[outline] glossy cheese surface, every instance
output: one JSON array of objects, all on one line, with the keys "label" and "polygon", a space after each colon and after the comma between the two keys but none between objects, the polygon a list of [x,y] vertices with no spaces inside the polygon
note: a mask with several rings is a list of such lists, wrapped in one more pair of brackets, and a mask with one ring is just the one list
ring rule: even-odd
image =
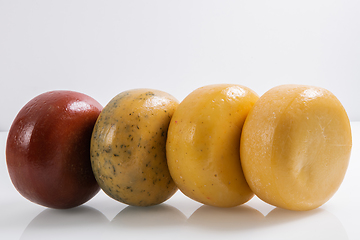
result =
[{"label": "glossy cheese surface", "polygon": [[258,98],[258,94],[243,86],[227,84],[206,86],[198,89],[189,94],[179,105],[170,123],[167,142],[167,153],[169,170],[174,180],[181,191],[190,198],[205,204],[220,207],[232,207],[242,204],[252,198],[253,194],[245,180],[240,163],[239,146],[241,130],[247,114]]},{"label": "glossy cheese surface", "polygon": [[171,177],[167,166],[166,155],[166,140],[168,127],[172,116],[179,102],[172,96],[162,91],[147,89],[134,89],[119,94],[110,101],[101,113],[95,125],[92,137],[91,146],[91,161],[94,174],[101,188],[111,197],[119,201],[130,205],[141,206],[146,206],[155,205],[161,203],[169,198],[176,192],[177,188]]},{"label": "glossy cheese surface", "polygon": [[243,128],[240,151],[241,161],[246,179],[250,187],[258,197],[272,205],[292,210],[310,210],[320,206],[330,199],[340,186],[346,172],[351,152],[352,140],[349,119],[343,107],[337,98],[330,92],[322,88],[298,85],[282,85],[274,88],[265,93],[258,101],[250,112]]}]

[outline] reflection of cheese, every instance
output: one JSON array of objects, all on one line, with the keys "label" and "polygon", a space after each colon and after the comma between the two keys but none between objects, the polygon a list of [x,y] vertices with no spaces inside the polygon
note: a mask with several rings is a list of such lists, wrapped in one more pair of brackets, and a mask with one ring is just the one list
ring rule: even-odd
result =
[{"label": "reflection of cheese", "polygon": [[247,181],[250,187],[258,197],[267,202],[276,206],[293,210],[308,210],[316,208],[325,203],[336,192],[344,177],[350,156],[352,143],[350,124],[348,117],[342,105],[332,93],[322,88],[296,85],[285,85],[271,89],[260,98],[250,112],[243,128],[240,151],[243,170]]},{"label": "reflection of cheese", "polygon": [[223,207],[230,207],[242,204],[252,198],[253,194],[246,182],[241,168],[239,151],[241,130],[247,114],[258,98],[258,95],[249,89],[238,85],[222,84],[202,87],[189,94],[180,104],[174,114],[169,127],[167,143],[167,158],[170,172],[175,182],[181,191],[190,198],[208,205]]}]

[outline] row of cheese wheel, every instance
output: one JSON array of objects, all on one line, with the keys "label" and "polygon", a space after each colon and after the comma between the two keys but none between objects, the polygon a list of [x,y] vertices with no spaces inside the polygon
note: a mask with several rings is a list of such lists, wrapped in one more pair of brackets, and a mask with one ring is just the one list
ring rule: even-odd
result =
[{"label": "row of cheese wheel", "polygon": [[276,206],[293,210],[308,210],[316,208],[325,203],[336,191],[344,178],[351,152],[351,131],[348,117],[339,100],[330,92],[322,88],[297,85],[284,85],[273,88],[260,97],[252,90],[243,86],[231,84],[221,84],[202,87],[192,92],[179,104],[176,99],[166,93],[147,89],[140,89],[123,92],[110,101],[99,116],[93,132],[91,144],[91,159],[93,171],[100,186],[108,195],[115,199],[130,205],[147,206],[161,203],[172,196],[178,188],[188,197],[205,204],[220,207],[232,207],[245,203],[256,194],[262,200]]},{"label": "row of cheese wheel", "polygon": [[159,204],[167,200],[179,189],[187,196],[203,204],[221,207],[232,207],[245,203],[255,195],[269,204],[292,210],[309,210],[321,206],[336,192],[345,175],[350,157],[352,142],[350,123],[345,110],[337,98],[330,91],[317,87],[298,85],[283,85],[271,89],[260,97],[249,88],[234,83],[205,86],[195,90],[179,103],[173,96],[161,91],[149,89],[136,89],[125,91],[117,95],[103,108],[97,101],[86,95],[70,91],[55,91],[42,94],[34,98],[20,110],[9,131],[6,149],[6,159],[10,177],[17,190],[30,201],[52,208],[68,208],[80,205],[92,198],[101,189],[112,198],[129,205],[148,206]]}]

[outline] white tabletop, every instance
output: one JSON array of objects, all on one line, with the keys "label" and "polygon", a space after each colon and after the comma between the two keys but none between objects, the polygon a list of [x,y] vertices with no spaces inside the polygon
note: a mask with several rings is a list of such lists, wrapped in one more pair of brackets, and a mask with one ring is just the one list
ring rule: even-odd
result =
[{"label": "white tabletop", "polygon": [[0,132],[0,189],[2,193],[0,199],[0,239],[10,240],[15,239],[105,239],[109,237],[119,239],[178,239],[198,238],[203,239],[254,239],[328,239],[360,239],[360,224],[357,218],[360,214],[358,203],[360,199],[360,161],[360,122],[352,122],[353,148],[349,167],[343,183],[333,198],[321,207],[315,210],[304,212],[296,212],[279,209],[265,203],[255,197],[247,203],[242,206],[227,209],[223,209],[206,206],[191,200],[178,191],[174,196],[164,203],[157,206],[144,208],[127,206],[108,197],[101,191],[90,201],[79,207],[67,210],[59,210],[49,209],[30,202],[24,198],[16,191],[11,182],[6,168],[5,153],[6,132]]}]

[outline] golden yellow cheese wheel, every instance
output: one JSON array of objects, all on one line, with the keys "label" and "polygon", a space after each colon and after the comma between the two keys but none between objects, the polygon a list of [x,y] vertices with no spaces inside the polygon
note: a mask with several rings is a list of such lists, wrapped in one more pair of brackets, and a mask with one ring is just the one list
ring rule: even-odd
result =
[{"label": "golden yellow cheese wheel", "polygon": [[91,140],[91,164],[96,179],[103,191],[112,198],[126,204],[137,206],[147,206],[159,204],[171,197],[178,190],[171,177],[167,166],[166,155],[166,142],[167,132],[171,117],[179,103],[174,97],[162,91],[149,89],[135,89],[123,92],[114,97],[104,108],[98,118],[94,128]]},{"label": "golden yellow cheese wheel", "polygon": [[351,128],[347,114],[339,100],[328,90],[317,87],[298,85],[281,85],[270,90],[260,97],[248,115],[243,128],[240,147],[241,162],[246,179],[253,192],[261,199],[270,204],[283,208],[293,210],[308,210],[316,208],[328,201],[338,189],[346,173],[352,146]]},{"label": "golden yellow cheese wheel", "polygon": [[248,88],[242,86],[230,84],[222,84],[202,87],[189,94],[179,105],[170,123],[166,148],[168,164],[171,175],[176,184],[183,193],[194,200],[209,205],[221,207],[233,207],[244,203],[253,197],[253,193],[246,182],[241,168],[239,151],[240,147],[240,136],[243,124],[249,111],[258,98],[257,94]]}]

